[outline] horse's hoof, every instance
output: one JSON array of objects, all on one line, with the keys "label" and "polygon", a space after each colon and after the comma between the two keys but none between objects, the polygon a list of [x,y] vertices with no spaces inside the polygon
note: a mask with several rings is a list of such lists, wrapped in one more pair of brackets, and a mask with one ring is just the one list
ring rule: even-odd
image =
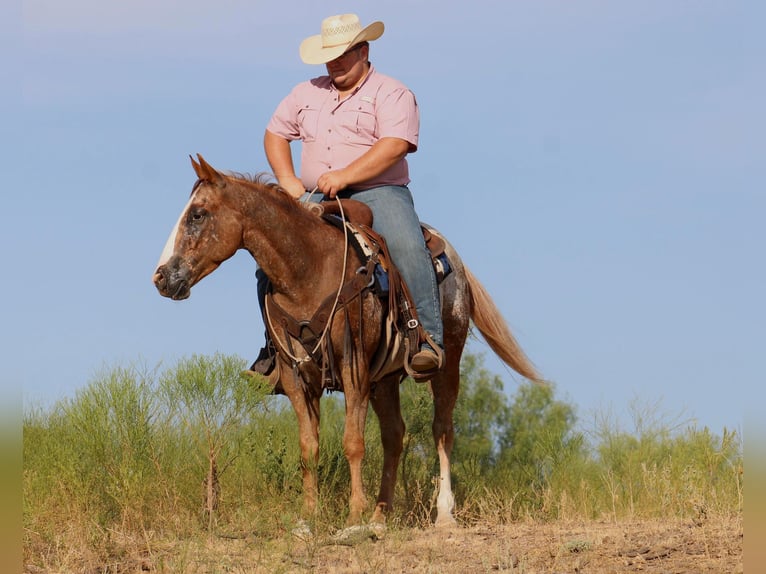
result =
[{"label": "horse's hoof", "polygon": [[458,524],[452,515],[444,517],[438,516],[434,524],[434,528],[445,529],[450,529],[457,528]]},{"label": "horse's hoof", "polygon": [[367,527],[371,532],[374,535],[375,539],[381,539],[384,537],[387,530],[386,524],[383,522],[374,521],[376,522],[370,522]]}]

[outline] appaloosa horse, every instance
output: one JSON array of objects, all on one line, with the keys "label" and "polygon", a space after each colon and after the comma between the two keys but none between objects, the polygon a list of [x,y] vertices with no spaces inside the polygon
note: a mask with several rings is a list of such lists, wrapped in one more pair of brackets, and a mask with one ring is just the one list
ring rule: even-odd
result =
[{"label": "appaloosa horse", "polygon": [[[370,372],[384,333],[383,324],[388,304],[369,288],[341,295],[340,285],[356,275],[365,264],[360,255],[348,247],[344,231],[330,224],[272,183],[219,173],[199,156],[191,161],[198,178],[188,202],[163,251],[152,280],[162,296],[178,300],[188,298],[192,287],[240,249],[247,249],[272,282],[272,301],[286,314],[301,320],[310,320],[327,299],[339,299],[327,319],[324,333],[345,397],[345,424],[343,447],[350,467],[351,483],[348,524],[359,524],[367,504],[363,489],[361,466],[365,449],[363,433],[369,403],[379,419],[384,457],[380,489],[371,522],[383,522],[391,507],[405,427],[400,410],[399,385],[406,374],[401,363],[393,370]],[[467,269],[449,243],[445,249],[453,270],[440,285],[444,328],[445,365],[429,382],[434,404],[433,434],[440,464],[436,525],[454,524],[450,468],[450,456],[454,440],[453,417],[459,386],[461,356],[471,320],[497,355],[514,370],[528,379],[539,380],[538,373],[515,341],[501,315],[483,287]],[[267,325],[279,351],[273,384],[279,385],[290,401],[298,418],[304,493],[304,512],[311,513],[316,509],[320,403],[325,377],[303,346],[279,326]]]}]

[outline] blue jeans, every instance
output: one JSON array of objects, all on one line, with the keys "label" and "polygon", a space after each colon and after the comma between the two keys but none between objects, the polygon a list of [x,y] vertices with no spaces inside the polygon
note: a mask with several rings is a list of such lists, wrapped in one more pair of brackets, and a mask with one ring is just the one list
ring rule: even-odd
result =
[{"label": "blue jeans", "polygon": [[405,186],[382,186],[362,191],[344,190],[337,195],[342,199],[351,198],[369,205],[373,214],[373,229],[385,237],[393,261],[407,285],[414,300],[419,320],[432,339],[443,348],[443,327],[441,317],[440,296],[435,273],[430,254],[426,246],[410,190]]}]

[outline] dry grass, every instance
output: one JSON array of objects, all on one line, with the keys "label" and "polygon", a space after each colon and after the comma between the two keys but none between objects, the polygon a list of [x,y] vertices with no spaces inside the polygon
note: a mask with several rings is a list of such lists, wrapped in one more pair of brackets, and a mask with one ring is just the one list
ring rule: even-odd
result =
[{"label": "dry grass", "polygon": [[251,534],[236,536],[215,535],[184,540],[161,540],[146,532],[142,539],[122,538],[113,532],[110,560],[91,561],[86,554],[74,551],[71,562],[59,553],[64,563],[27,567],[26,572],[33,574],[41,572],[129,573],[149,572],[183,574],[325,573],[331,574],[388,573],[512,572],[522,574],[557,572],[592,573],[636,572],[655,573],[743,573],[743,530],[741,516],[703,521],[567,522],[542,523],[524,522],[509,524],[486,523],[451,529],[391,529],[379,535],[359,533],[354,539],[337,542],[330,532],[301,540],[287,532],[281,537],[264,538]]}]

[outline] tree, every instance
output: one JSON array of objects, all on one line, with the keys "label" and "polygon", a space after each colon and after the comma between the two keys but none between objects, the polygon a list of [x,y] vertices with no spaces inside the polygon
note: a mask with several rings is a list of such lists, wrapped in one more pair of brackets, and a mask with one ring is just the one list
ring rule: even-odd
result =
[{"label": "tree", "polygon": [[554,470],[561,462],[574,453],[581,452],[583,445],[582,435],[572,432],[576,419],[573,407],[563,402],[554,400],[554,387],[550,384],[525,383],[520,386],[509,410],[508,423],[500,440],[499,467],[515,484],[519,490],[533,492],[538,490],[547,484]]},{"label": "tree", "polygon": [[483,359],[482,355],[466,354],[461,362],[461,385],[460,396],[454,414],[455,434],[456,438],[453,455],[453,459],[464,478],[484,476],[494,468],[499,452],[499,441],[509,421],[510,413],[507,396],[504,392],[502,378],[492,374],[483,367]]},{"label": "tree", "polygon": [[207,468],[204,480],[204,504],[203,509],[208,528],[212,528],[220,493],[220,476],[239,454],[234,438],[237,431],[243,427],[248,417],[264,404],[267,388],[255,385],[252,381],[244,379],[241,373],[245,367],[244,361],[236,357],[226,356],[219,353],[211,357],[194,355],[190,358],[181,360],[175,370],[164,373],[160,381],[160,388],[178,421],[196,435],[200,449],[197,453],[204,457]]}]

